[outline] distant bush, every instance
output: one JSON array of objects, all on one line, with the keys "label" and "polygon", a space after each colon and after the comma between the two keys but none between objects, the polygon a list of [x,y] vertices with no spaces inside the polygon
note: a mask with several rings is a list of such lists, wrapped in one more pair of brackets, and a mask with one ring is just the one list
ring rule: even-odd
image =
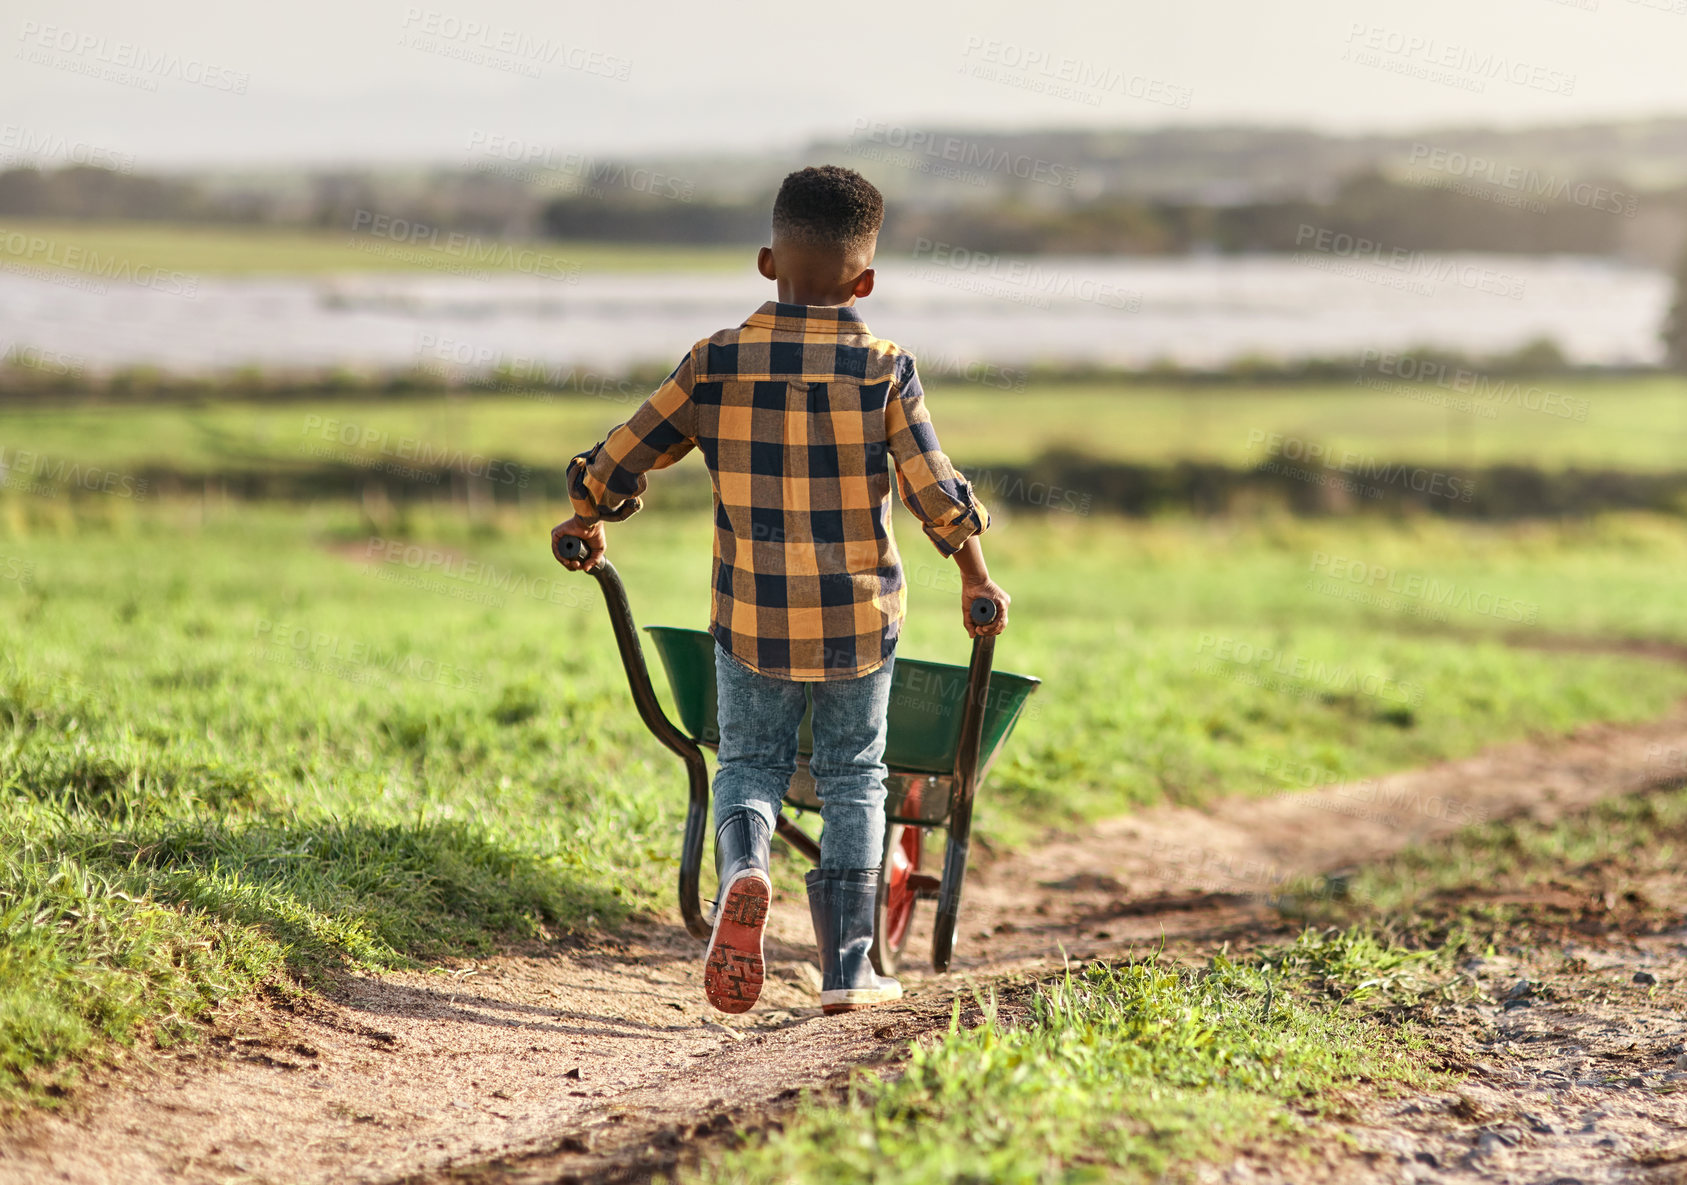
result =
[{"label": "distant bush", "polygon": [[1676,370],[1687,372],[1687,247],[1684,247],[1676,265],[1675,274],[1675,294],[1671,309],[1661,333],[1663,338],[1671,365]]},{"label": "distant bush", "polygon": [[[637,364],[612,375],[564,365],[483,372],[435,367],[361,371],[343,369],[274,371],[252,366],[216,373],[174,373],[143,365],[96,373],[45,352],[16,347],[0,358],[0,404],[51,401],[198,403],[229,401],[261,403],[330,398],[395,398],[436,391],[494,394],[529,394],[559,398],[611,398],[631,406],[659,384],[668,371],[664,363]],[[1556,342],[1543,336],[1506,353],[1478,355],[1429,346],[1302,359],[1243,356],[1217,367],[1191,367],[1163,359],[1135,369],[1094,363],[979,364],[957,373],[935,366],[925,375],[928,386],[970,385],[1006,393],[1023,391],[1031,381],[1041,384],[1214,385],[1330,384],[1332,391],[1350,392],[1354,378],[1373,373],[1399,379],[1402,360],[1414,374],[1451,376],[1463,372],[1491,379],[1652,373],[1655,368],[1586,366],[1571,363]]]}]

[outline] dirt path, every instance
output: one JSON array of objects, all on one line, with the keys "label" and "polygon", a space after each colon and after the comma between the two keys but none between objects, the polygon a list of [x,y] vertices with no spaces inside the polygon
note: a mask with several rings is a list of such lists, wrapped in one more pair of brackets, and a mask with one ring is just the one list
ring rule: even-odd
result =
[{"label": "dirt path", "polygon": [[1624,1182],[1678,1185],[1687,1174],[1687,1073],[1682,1055],[1687,1031],[1687,933],[1679,932],[1580,948],[1573,944],[1551,957],[1472,959],[1463,970],[1483,999],[1443,1008],[1436,1027],[1439,1041],[1468,1059],[1469,1077],[1453,1090],[1368,1102],[1342,1126],[1353,1143],[1317,1165],[1286,1175],[1269,1163],[1241,1160],[1215,1176],[1227,1182],[1366,1185],[1405,1182],[1467,1183],[1518,1182],[1589,1185]]},{"label": "dirt path", "polygon": [[[438,974],[353,977],[334,998],[255,1003],[218,1014],[210,1041],[175,1053],[131,1057],[64,1114],[34,1117],[0,1141],[0,1182],[383,1181],[406,1177],[490,1180],[641,1180],[672,1162],[684,1142],[775,1111],[801,1088],[838,1081],[852,1065],[893,1056],[913,1037],[947,1026],[956,992],[985,979],[1021,977],[1060,963],[1168,940],[1198,953],[1231,936],[1257,937],[1283,924],[1264,901],[1299,877],[1331,874],[1482,819],[1527,813],[1548,818],[1605,797],[1682,779],[1687,707],[1646,726],[1591,726],[1569,738],[1498,746],[1472,758],[1349,786],[1224,805],[1211,812],[1161,807],[975,867],[953,975],[937,978],[916,968],[903,976],[910,996],[895,1008],[829,1019],[819,1016],[806,911],[801,899],[779,895],[770,926],[770,975],[761,1006],[743,1018],[719,1018],[702,1003],[698,948],[674,922],[652,922],[585,949],[537,949]],[[1270,1167],[1239,1164],[1226,1171],[1235,1180],[1271,1179]],[[1423,1152],[1444,1168],[1453,1152],[1425,1134]],[[915,927],[908,963],[921,963],[930,930]],[[1406,1139],[1397,1116],[1377,1126],[1379,1141]],[[1687,1127],[1687,1111],[1672,1104],[1658,1118]],[[1408,1160],[1431,1177],[1442,1168]]]}]

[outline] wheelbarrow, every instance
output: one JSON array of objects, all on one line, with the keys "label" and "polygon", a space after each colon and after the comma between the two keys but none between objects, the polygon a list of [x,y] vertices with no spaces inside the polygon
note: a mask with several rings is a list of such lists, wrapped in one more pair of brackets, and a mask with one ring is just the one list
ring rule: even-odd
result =
[{"label": "wheelbarrow", "polygon": [[[937,901],[930,961],[938,973],[950,965],[967,863],[974,798],[1040,679],[993,669],[994,636],[975,637],[968,667],[897,657],[893,673],[886,752],[886,853],[879,889],[872,960],[880,974],[893,975],[908,937],[915,904],[923,898]],[[707,631],[659,626],[646,627],[665,669],[680,723],[670,721],[657,699],[624,586],[613,565],[605,558],[588,570],[601,588],[635,705],[652,735],[684,761],[690,783],[679,876],[679,906],[688,932],[705,943],[711,932],[698,892],[712,792],[702,749],[717,750],[715,640]],[[812,749],[809,717],[804,716],[798,765],[784,802],[797,813],[818,812],[821,805],[805,761]],[[817,864],[820,845],[782,811],[774,831],[794,850]],[[936,829],[948,833],[940,876],[923,869],[925,836]],[[588,555],[584,541],[563,535],[554,544],[557,559],[578,562]],[[996,606],[981,597],[968,608],[979,625],[993,620]]]}]

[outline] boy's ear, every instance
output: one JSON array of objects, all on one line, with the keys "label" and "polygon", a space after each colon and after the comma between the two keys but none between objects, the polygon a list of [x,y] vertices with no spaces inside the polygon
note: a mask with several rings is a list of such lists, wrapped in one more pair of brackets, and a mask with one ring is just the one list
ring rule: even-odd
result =
[{"label": "boy's ear", "polygon": [[757,269],[764,278],[770,281],[774,281],[778,279],[775,268],[774,256],[771,247],[765,246],[759,249],[757,260]]},{"label": "boy's ear", "polygon": [[852,290],[852,295],[856,298],[864,298],[870,296],[874,288],[875,276],[875,269],[868,268],[858,277]]}]

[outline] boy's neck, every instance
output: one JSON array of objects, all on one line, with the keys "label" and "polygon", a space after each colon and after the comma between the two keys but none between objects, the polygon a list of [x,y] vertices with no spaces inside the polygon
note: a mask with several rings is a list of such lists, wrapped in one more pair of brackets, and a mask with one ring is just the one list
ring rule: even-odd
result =
[{"label": "boy's neck", "polygon": [[852,306],[857,302],[853,292],[840,299],[836,292],[818,292],[811,289],[802,288],[782,278],[776,281],[777,300],[781,303],[802,305],[814,307],[845,307]]},{"label": "boy's neck", "polygon": [[853,306],[857,300],[871,294],[874,284],[874,273],[871,266],[875,243],[863,242],[847,249],[788,240],[776,229],[771,246],[759,248],[756,267],[764,278],[775,283],[778,302],[805,306],[837,308]]}]

